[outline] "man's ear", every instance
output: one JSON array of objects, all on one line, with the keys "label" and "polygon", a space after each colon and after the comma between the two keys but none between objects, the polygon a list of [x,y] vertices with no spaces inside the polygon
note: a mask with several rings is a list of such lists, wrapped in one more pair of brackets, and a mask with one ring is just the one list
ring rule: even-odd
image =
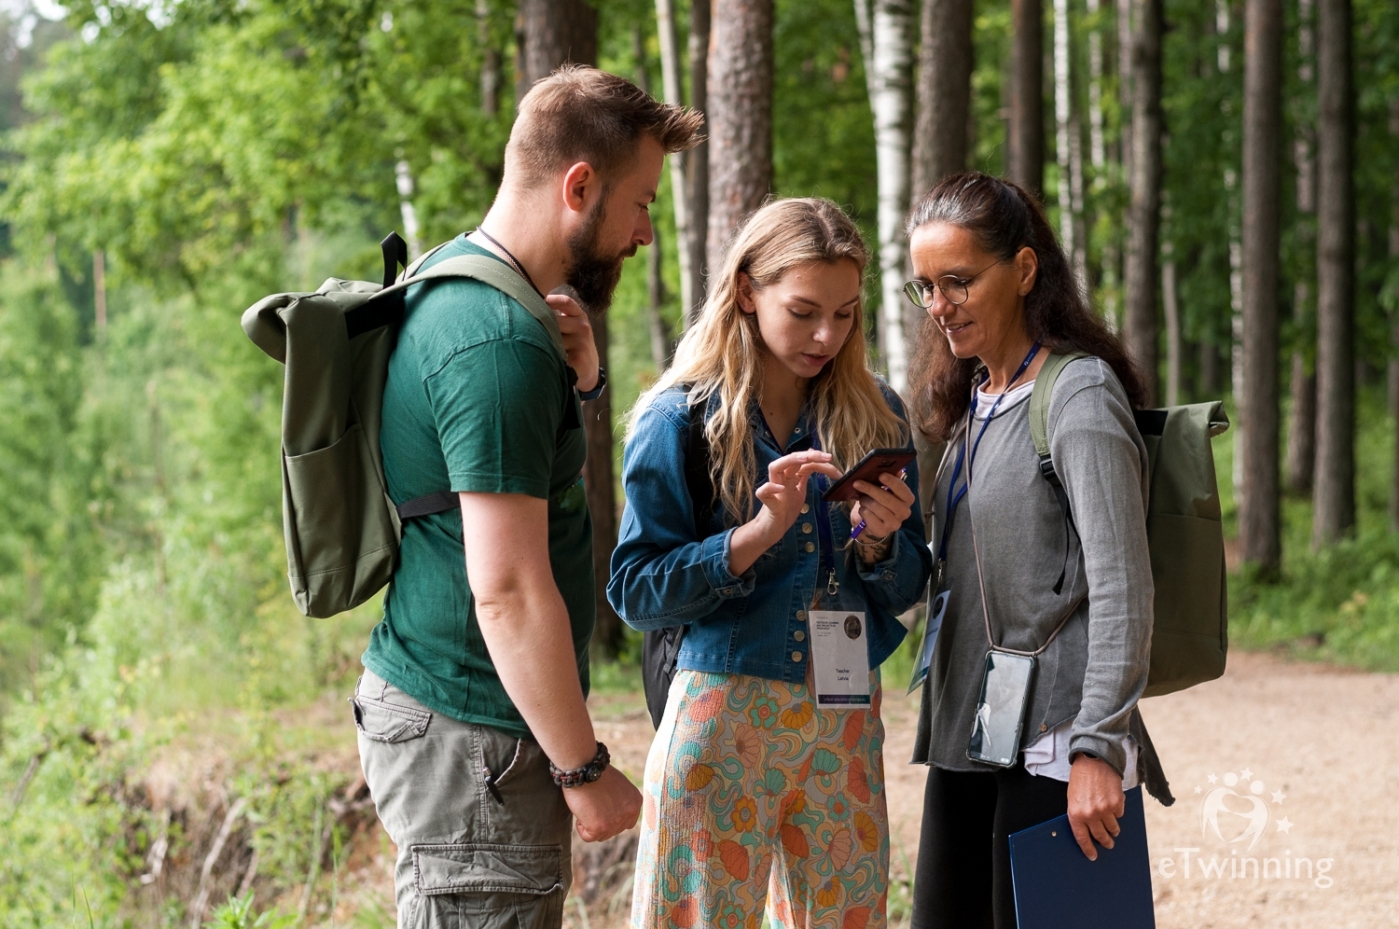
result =
[{"label": "man's ear", "polygon": [[1023,297],[1028,295],[1032,291],[1037,278],[1038,266],[1038,255],[1032,247],[1025,246],[1016,255],[1014,261],[1020,280],[1018,290],[1018,294]]},{"label": "man's ear", "polygon": [[754,303],[751,277],[746,272],[739,272],[736,281],[736,298],[741,311],[747,314],[752,315],[756,313],[756,307]]},{"label": "man's ear", "polygon": [[601,179],[598,173],[589,163],[580,161],[570,166],[563,176],[562,193],[564,204],[569,210],[578,213],[584,213],[591,209],[593,201],[598,197],[602,188]]}]

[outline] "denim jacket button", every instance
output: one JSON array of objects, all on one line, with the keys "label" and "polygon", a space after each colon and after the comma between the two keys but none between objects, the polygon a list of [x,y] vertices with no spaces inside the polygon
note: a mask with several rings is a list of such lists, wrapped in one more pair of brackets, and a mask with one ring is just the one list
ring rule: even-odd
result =
[{"label": "denim jacket button", "polygon": [[803,504],[800,511],[803,515],[809,513],[810,509],[809,504]]},{"label": "denim jacket button", "polygon": [[802,524],[802,532],[805,534],[811,534],[813,530],[813,525],[808,522]]},{"label": "denim jacket button", "polygon": [[805,632],[799,630],[794,633],[794,639],[798,642],[802,642],[805,638]]},{"label": "denim jacket button", "polygon": [[805,610],[798,610],[796,614],[796,619],[801,622],[805,622],[807,619],[807,614]]},{"label": "denim jacket button", "polygon": [[792,651],[792,660],[795,662],[800,662],[802,659],[802,653],[799,651]]},{"label": "denim jacket button", "polygon": [[810,542],[807,542],[804,547],[805,551],[808,553],[814,552],[815,548],[814,543]]}]

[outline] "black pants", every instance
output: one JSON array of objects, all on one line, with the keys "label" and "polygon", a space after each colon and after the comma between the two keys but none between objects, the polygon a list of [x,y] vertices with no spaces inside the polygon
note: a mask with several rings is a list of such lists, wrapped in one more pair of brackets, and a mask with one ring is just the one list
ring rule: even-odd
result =
[{"label": "black pants", "polygon": [[1067,808],[1067,784],[1050,778],[1030,775],[1019,764],[1015,768],[984,772],[955,772],[929,766],[915,881],[912,920],[912,929],[1015,929],[1016,924],[1008,835],[1064,814]]}]

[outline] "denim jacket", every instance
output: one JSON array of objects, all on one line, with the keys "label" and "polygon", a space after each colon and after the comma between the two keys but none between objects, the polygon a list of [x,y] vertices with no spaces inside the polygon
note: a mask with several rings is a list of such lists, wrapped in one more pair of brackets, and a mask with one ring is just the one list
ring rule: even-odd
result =
[{"label": "denim jacket", "polygon": [[[745,674],[789,682],[804,682],[809,662],[806,615],[815,594],[820,565],[819,492],[815,479],[808,483],[806,505],[794,525],[740,577],[728,569],[733,528],[728,528],[718,495],[706,538],[696,538],[694,511],[685,476],[690,412],[685,389],[674,388],[659,395],[641,415],[623,456],[623,486],[627,501],[607,589],[608,600],[630,627],[643,631],[688,624],[677,666],[698,671]],[[918,505],[899,529],[887,559],[866,567],[847,541],[852,529],[844,505],[829,507],[835,546],[835,569],[840,588],[840,605],[825,608],[862,609],[868,614],[870,667],[875,668],[897,648],[907,631],[895,617],[919,602],[931,573],[931,560]],[[769,464],[784,454],[812,448],[810,419],[804,413],[788,442],[786,452],[778,448],[757,407],[751,412],[759,484],[765,481]],[[901,419],[905,414],[897,397],[886,390],[886,399]],[[917,493],[917,468],[908,469],[907,483]]]}]

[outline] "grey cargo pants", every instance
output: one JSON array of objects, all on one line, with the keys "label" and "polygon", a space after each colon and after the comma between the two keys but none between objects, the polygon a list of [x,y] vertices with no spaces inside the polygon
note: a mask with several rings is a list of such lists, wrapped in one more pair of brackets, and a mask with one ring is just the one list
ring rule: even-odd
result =
[{"label": "grey cargo pants", "polygon": [[536,743],[437,714],[366,669],[352,698],[363,770],[381,822],[399,851],[394,878],[399,929],[516,929],[556,929],[561,925],[564,900],[572,879],[570,849],[572,819],[561,791],[550,779],[547,758]]}]

